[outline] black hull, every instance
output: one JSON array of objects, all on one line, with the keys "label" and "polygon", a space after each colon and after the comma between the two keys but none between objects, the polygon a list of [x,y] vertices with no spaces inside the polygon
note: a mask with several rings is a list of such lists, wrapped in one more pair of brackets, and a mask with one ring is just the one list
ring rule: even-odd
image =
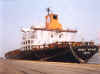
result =
[{"label": "black hull", "polygon": [[[53,48],[46,48],[39,50],[35,50],[35,49],[23,51],[19,50],[20,52],[16,54],[10,55],[6,54],[6,56],[5,57],[9,59],[19,59],[30,60],[34,60],[49,61],[53,61],[68,62],[73,62],[82,63],[86,63],[94,54],[98,52],[98,47],[96,46],[76,46],[74,47],[70,46],[66,46],[68,47],[58,48],[59,47]],[[12,52],[14,52],[13,50]]]}]

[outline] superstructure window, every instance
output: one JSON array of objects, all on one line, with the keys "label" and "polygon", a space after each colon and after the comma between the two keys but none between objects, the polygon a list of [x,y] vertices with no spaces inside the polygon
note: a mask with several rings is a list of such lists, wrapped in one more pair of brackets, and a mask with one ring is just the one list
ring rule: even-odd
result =
[{"label": "superstructure window", "polygon": [[60,39],[62,35],[59,35],[59,37]]},{"label": "superstructure window", "polygon": [[57,15],[53,15],[53,19],[57,19]]},{"label": "superstructure window", "polygon": [[64,35],[62,34],[60,34],[59,37],[60,38]]},{"label": "superstructure window", "polygon": [[30,40],[28,40],[28,44],[30,44]]},{"label": "superstructure window", "polygon": [[26,51],[27,49],[27,45],[25,49]]},{"label": "superstructure window", "polygon": [[53,35],[51,35],[51,38],[53,38]]},{"label": "superstructure window", "polygon": [[25,46],[25,41],[23,43]]},{"label": "superstructure window", "polygon": [[27,40],[26,43],[27,45]]}]

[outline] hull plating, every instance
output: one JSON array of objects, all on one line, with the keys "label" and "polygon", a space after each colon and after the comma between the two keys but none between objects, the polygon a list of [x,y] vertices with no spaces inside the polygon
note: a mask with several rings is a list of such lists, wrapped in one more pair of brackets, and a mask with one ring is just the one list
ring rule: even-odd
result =
[{"label": "hull plating", "polygon": [[[12,59],[21,59],[30,60],[34,60],[49,61],[56,61],[71,62],[84,63],[88,61],[94,54],[98,52],[98,47],[96,46],[76,46],[78,47],[74,46],[76,47],[68,46],[67,47],[59,48],[58,47],[54,48],[45,48],[37,50],[34,49],[30,50],[23,51],[19,50],[19,53],[15,54],[17,53],[11,55],[11,54],[10,55],[8,54],[4,55],[7,57],[5,58]],[[9,52],[12,53],[15,51],[11,51],[13,52]]]}]

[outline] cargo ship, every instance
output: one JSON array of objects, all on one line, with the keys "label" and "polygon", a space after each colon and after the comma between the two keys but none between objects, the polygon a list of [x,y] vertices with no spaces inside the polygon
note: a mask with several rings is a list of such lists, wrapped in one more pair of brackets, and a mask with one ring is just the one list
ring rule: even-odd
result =
[{"label": "cargo ship", "polygon": [[47,14],[45,18],[46,19],[45,26],[46,27],[36,27],[32,26],[29,28],[22,28],[21,30],[23,34],[22,41],[21,45],[22,44],[21,48],[11,51],[7,52],[5,55],[6,58],[9,59],[17,59],[32,60],[49,61],[55,61],[72,62],[83,63],[87,63],[90,58],[98,52],[98,46],[92,41],[76,41],[76,33],[79,32],[75,29],[63,29],[63,27],[59,22],[58,15],[53,13],[54,12],[51,12],[50,8],[47,8]]}]

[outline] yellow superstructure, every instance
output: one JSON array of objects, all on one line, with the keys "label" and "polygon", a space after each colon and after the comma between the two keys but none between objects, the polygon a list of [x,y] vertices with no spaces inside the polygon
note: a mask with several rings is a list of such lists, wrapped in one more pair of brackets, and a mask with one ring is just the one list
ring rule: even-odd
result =
[{"label": "yellow superstructure", "polygon": [[62,30],[62,25],[59,23],[58,16],[59,15],[51,13],[47,15],[46,18],[46,29],[51,30]]}]

